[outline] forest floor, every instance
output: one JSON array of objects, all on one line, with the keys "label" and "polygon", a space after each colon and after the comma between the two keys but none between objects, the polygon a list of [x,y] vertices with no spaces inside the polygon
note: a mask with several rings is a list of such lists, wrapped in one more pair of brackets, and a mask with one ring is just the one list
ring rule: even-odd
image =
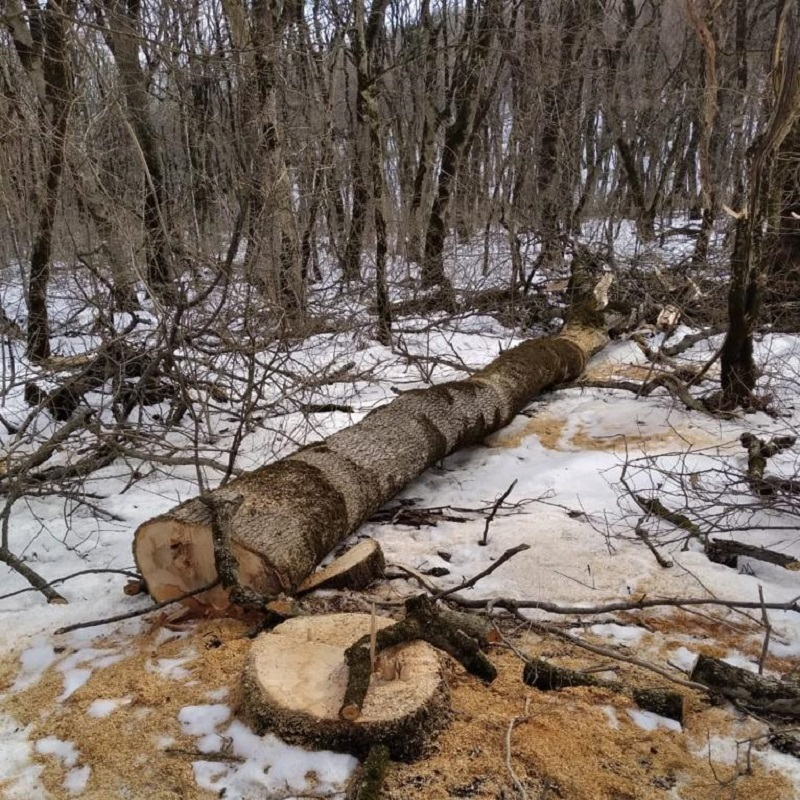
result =
[{"label": "forest floor", "polygon": [[[547,393],[501,431],[423,474],[387,506],[399,512],[368,522],[356,535],[377,538],[385,552],[390,578],[359,594],[326,592],[304,601],[308,610],[367,610],[374,601],[382,613],[396,613],[419,586],[402,567],[424,573],[440,589],[456,586],[520,543],[530,545],[464,594],[471,599],[510,598],[589,608],[612,600],[694,598],[786,602],[800,594],[797,572],[751,560],[734,569],[709,562],[699,543],[662,519],[646,520],[651,542],[671,565],[662,567],[634,530],[642,514],[622,484],[690,514],[707,535],[746,540],[800,558],[796,518],[791,507],[765,509],[755,504],[743,476],[747,456],[738,439],[745,429],[764,438],[797,430],[800,410],[794,408],[800,364],[800,338],[778,334],[760,337],[757,355],[777,414],[755,413],[723,419],[687,409],[664,389],[642,398],[628,391],[575,385]],[[68,604],[46,604],[19,576],[3,568],[0,616],[0,796],[10,799],[61,798],[341,798],[357,761],[349,755],[304,750],[253,732],[237,715],[240,673],[249,647],[248,622],[227,619],[196,620],[174,607],[124,622],[57,635],[58,627],[148,606],[146,598],[125,596],[121,575],[89,572],[62,585]],[[486,687],[445,656],[443,663],[454,717],[424,760],[391,767],[384,790],[389,798],[566,798],[578,800],[757,798],[787,800],[800,796],[800,761],[768,745],[763,724],[687,688],[684,724],[638,710],[624,695],[593,687],[542,692],[522,684],[519,651],[574,669],[592,668],[633,686],[674,686],[663,677],[624,661],[633,657],[658,664],[684,680],[696,657],[702,653],[756,671],[765,635],[760,610],[746,613],[715,605],[693,610],[668,606],[643,612],[556,615],[526,610],[529,621],[557,623],[581,640],[608,648],[624,660],[595,655],[557,638],[540,635],[519,619],[501,624],[506,641],[488,650],[499,677]],[[84,509],[67,514],[64,497],[37,497],[16,505],[10,517],[10,544],[50,581],[85,569],[132,569],[131,542],[135,526],[198,492],[193,466],[164,466],[136,480],[116,463],[90,476],[84,488],[108,517]],[[395,392],[458,376],[450,362],[461,358],[474,369],[517,340],[490,318],[471,316],[454,329],[419,326],[404,336],[405,348],[421,355],[409,360],[371,342],[329,334],[310,338],[299,358],[311,375],[345,361],[367,378],[325,389],[324,400],[352,405],[353,411],[281,418],[298,444],[353,423]],[[800,676],[800,614],[769,612],[771,634],[764,667],[769,675]],[[617,341],[590,362],[586,380],[642,380],[651,367],[633,341]],[[253,434],[240,462],[245,467],[283,453],[264,432]],[[720,342],[712,337],[680,356],[685,363],[703,364]],[[770,460],[768,471],[796,475],[796,456],[789,450]],[[488,527],[486,546],[480,546],[489,510],[515,480],[515,486]]]}]

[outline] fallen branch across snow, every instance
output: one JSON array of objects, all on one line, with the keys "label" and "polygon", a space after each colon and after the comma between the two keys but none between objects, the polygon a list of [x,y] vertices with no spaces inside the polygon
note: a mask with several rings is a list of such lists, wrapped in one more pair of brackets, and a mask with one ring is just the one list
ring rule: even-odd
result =
[{"label": "fallen branch across snow", "polygon": [[502,609],[512,612],[529,609],[560,615],[589,616],[622,611],[642,610],[650,608],[673,607],[710,606],[724,607],[732,610],[751,609],[761,609],[800,612],[800,595],[785,602],[773,602],[745,601],[730,599],[700,598],[667,598],[647,599],[645,594],[639,600],[621,601],[613,601],[592,606],[568,606],[541,600],[530,600],[510,598],[493,598],[471,599],[458,595],[449,595],[450,599],[465,608],[476,609]]},{"label": "fallen branch across snow", "polygon": [[65,626],[54,631],[56,635],[65,634],[76,630],[94,627],[139,617],[210,590],[219,585],[220,579],[216,578],[213,582],[165,601],[153,604],[145,608],[113,616]]}]

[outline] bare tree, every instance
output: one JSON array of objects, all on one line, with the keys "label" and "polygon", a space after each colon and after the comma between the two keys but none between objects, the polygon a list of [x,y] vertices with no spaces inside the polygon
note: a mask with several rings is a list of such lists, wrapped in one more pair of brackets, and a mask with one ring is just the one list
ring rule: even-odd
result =
[{"label": "bare tree", "polygon": [[728,298],[729,326],[721,353],[721,382],[724,405],[731,407],[750,403],[757,378],[757,371],[753,356],[753,335],[759,314],[765,278],[769,265],[765,263],[764,228],[770,221],[770,206],[775,190],[774,169],[775,159],[787,137],[800,120],[800,9],[794,0],[784,0],[781,5],[775,32],[772,73],[773,77],[772,94],[768,117],[750,153],[749,182],[746,211],[737,219],[734,250],[731,260],[731,277]]},{"label": "bare tree", "polygon": [[448,282],[444,272],[444,246],[447,232],[446,219],[457,173],[462,161],[472,144],[477,111],[494,85],[493,76],[499,68],[497,53],[492,61],[492,44],[503,25],[503,4],[498,0],[477,0],[466,5],[463,31],[459,45],[449,93],[453,117],[446,127],[436,190],[427,226],[422,267],[422,284],[428,287],[437,286],[447,288]]},{"label": "bare tree", "polygon": [[50,276],[54,229],[65,161],[65,148],[73,91],[68,54],[70,33],[76,8],[75,0],[49,0],[43,9],[33,3],[24,12],[18,0],[9,0],[3,19],[10,31],[18,57],[27,74],[37,99],[41,144],[45,169],[43,185],[39,191],[37,230],[31,254],[28,290],[29,317],[26,353],[30,359],[38,361],[46,359],[50,353],[47,296]]},{"label": "bare tree", "polygon": [[174,300],[173,267],[171,263],[170,230],[162,148],[151,117],[147,74],[143,66],[140,45],[142,38],[141,27],[142,1],[103,0],[103,5],[95,5],[96,17],[115,60],[123,99],[126,124],[135,153],[139,160],[144,178],[144,226],[147,239],[146,280],[152,292],[163,300]]}]

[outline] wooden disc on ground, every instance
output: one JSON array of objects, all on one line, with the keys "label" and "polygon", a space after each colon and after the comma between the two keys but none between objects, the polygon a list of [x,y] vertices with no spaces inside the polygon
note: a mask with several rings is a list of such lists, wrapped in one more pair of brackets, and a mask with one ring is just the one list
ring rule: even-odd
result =
[{"label": "wooden disc on ground", "polygon": [[[424,642],[415,641],[381,652],[379,660],[381,667],[372,677],[361,715],[355,723],[339,719],[339,712],[348,680],[344,656],[345,649],[370,631],[370,614],[332,614],[291,619],[258,637],[253,643],[243,679],[243,712],[262,730],[271,730],[287,741],[311,744],[326,749],[347,751],[363,756],[373,744],[386,744],[395,760],[412,760],[422,755],[428,742],[449,722],[449,702],[436,650]],[[377,628],[392,625],[392,620],[378,617]]]},{"label": "wooden disc on ground", "polygon": [[374,539],[364,539],[327,566],[314,573],[301,583],[297,590],[298,594],[326,588],[336,589],[343,588],[354,590],[361,590],[382,576],[385,568],[385,560],[380,546]]}]

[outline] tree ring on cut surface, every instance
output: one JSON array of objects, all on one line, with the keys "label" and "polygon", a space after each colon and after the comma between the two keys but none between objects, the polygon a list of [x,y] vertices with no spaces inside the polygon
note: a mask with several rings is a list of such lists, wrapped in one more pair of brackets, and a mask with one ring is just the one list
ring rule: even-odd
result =
[{"label": "tree ring on cut surface", "polygon": [[[331,750],[343,750],[363,757],[374,744],[385,744],[394,759],[409,761],[421,756],[434,736],[449,723],[449,700],[442,676],[438,652],[425,642],[414,641],[381,651],[359,719],[352,722],[340,719],[339,714],[347,683],[346,648],[370,631],[370,614],[331,614],[290,619],[254,640],[243,677],[242,711],[261,732],[269,730],[289,742],[307,744]],[[393,625],[393,620],[378,616],[377,628]]]}]

